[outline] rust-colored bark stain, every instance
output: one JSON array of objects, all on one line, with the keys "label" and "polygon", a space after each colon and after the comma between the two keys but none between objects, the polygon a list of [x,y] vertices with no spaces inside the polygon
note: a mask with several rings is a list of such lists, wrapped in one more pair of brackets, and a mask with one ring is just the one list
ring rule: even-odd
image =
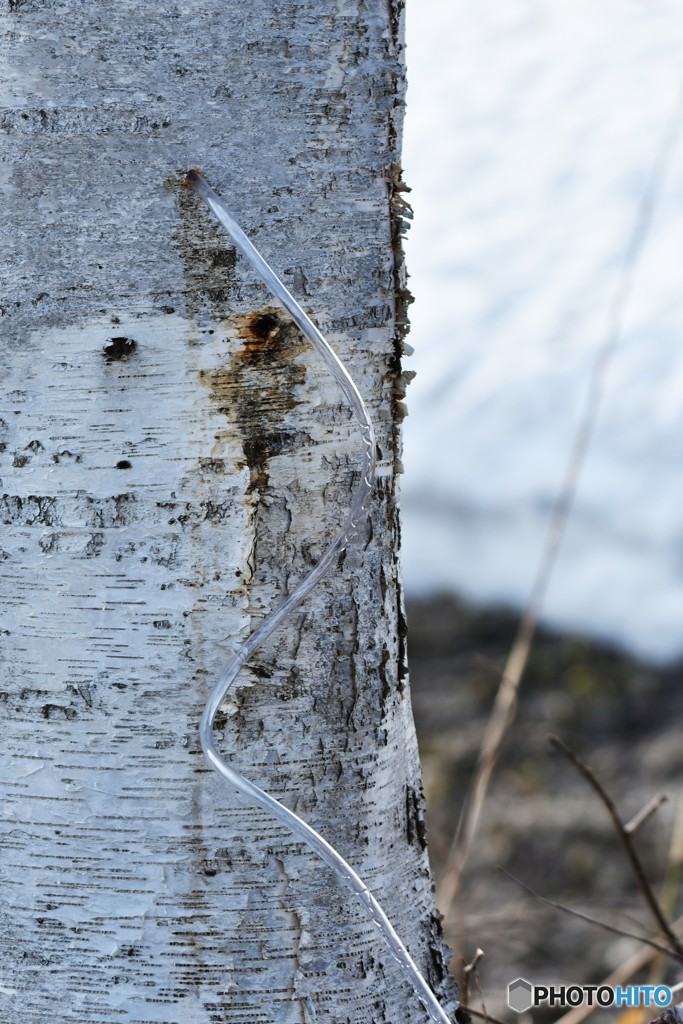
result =
[{"label": "rust-colored bark stain", "polygon": [[193,183],[199,178],[203,176],[200,168],[194,167],[187,172],[181,183],[184,188],[191,188]]},{"label": "rust-colored bark stain", "polygon": [[[238,337],[243,341],[243,349],[236,357],[247,363],[256,366],[272,365],[274,358],[282,362],[289,362],[307,348],[307,343],[292,321],[276,308],[266,307],[256,312],[240,316],[235,319]],[[296,366],[297,371],[303,376],[303,367]]]},{"label": "rust-colored bark stain", "polygon": [[271,457],[291,451],[303,440],[303,435],[284,426],[286,414],[299,404],[294,392],[303,382],[307,370],[295,360],[307,347],[305,340],[292,322],[277,309],[266,307],[260,310],[234,318],[237,336],[243,345],[233,356],[229,364],[201,374],[203,381],[209,386],[211,399],[219,411],[237,426],[250,476],[249,491],[267,489],[269,479],[268,464]]}]

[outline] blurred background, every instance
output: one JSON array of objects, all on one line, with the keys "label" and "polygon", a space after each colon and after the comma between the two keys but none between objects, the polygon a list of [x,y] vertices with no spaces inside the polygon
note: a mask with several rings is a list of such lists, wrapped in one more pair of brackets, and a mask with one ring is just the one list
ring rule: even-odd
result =
[{"label": "blurred background", "polygon": [[[559,552],[541,607],[541,623],[521,685],[519,710],[493,778],[457,897],[447,915],[445,931],[458,960],[485,949],[478,973],[491,1011],[510,1019],[504,1000],[508,982],[521,975],[535,982],[598,982],[641,948],[635,941],[599,930],[540,904],[495,870],[499,863],[546,895],[642,934],[656,934],[604,810],[574,768],[547,747],[546,733],[555,732],[594,767],[628,821],[659,790],[670,799],[636,834],[653,883],[673,917],[683,912],[678,886],[683,849],[679,796],[683,775],[683,9],[673,0],[475,0],[413,0],[408,5],[408,99],[403,167],[415,219],[406,239],[414,355],[405,365],[418,372],[407,397],[403,483],[404,559],[412,682],[429,809],[430,852],[437,877],[442,873],[502,671],[544,550],[544,539],[572,446],[589,410],[592,428]],[[663,957],[641,969],[676,981],[674,962]],[[602,352],[601,391],[596,402],[596,360]]]}]

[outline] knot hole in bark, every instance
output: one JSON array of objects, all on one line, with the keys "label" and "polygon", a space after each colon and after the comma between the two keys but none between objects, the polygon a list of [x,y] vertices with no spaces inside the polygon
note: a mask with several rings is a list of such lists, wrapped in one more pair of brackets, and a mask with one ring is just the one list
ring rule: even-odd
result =
[{"label": "knot hole in bark", "polygon": [[106,363],[110,364],[119,361],[127,361],[133,356],[137,349],[137,341],[123,336],[117,336],[110,339],[103,349],[102,353]]}]

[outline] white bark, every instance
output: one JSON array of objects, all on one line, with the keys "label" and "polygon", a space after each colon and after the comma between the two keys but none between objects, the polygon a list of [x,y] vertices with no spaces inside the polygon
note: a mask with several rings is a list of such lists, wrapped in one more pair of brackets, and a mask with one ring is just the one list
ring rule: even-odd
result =
[{"label": "white bark", "polygon": [[349,505],[358,446],[339,394],[193,195],[181,187],[181,170],[200,165],[351,368],[377,425],[381,473],[367,526],[339,568],[251,665],[224,716],[224,743],[241,771],[296,810],[335,843],[376,891],[414,955],[438,987],[445,975],[426,857],[417,755],[407,690],[395,478],[399,460],[401,297],[393,200],[403,87],[399,9],[361,0],[205,0],[201,3],[13,0],[0,20],[2,252],[0,458],[0,649],[3,732],[0,870],[0,1018],[7,1024],[93,1024],[422,1021],[425,1017],[369,923],[323,865],[259,811],[241,807],[205,764],[197,740],[198,715],[231,643],[239,642],[317,558]]}]

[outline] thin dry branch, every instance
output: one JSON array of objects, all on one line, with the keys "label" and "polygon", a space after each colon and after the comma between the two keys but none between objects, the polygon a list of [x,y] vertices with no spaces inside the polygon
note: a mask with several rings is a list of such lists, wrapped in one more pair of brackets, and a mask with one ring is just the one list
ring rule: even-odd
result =
[{"label": "thin dry branch", "polygon": [[484,951],[478,947],[471,962],[467,963],[464,957],[461,958],[463,971],[461,990],[462,1003],[467,1004],[469,1001],[469,990],[470,976],[476,971],[479,961],[484,957]]},{"label": "thin dry branch", "polygon": [[[679,848],[680,839],[683,835],[683,799],[680,798],[669,853],[669,867],[664,888],[664,902],[672,911],[677,889],[677,869],[683,857],[683,853]],[[623,984],[649,965],[661,960],[663,955],[649,947],[638,951],[601,981],[601,985],[612,987]],[[558,1020],[555,1024],[581,1024],[596,1010],[598,1006],[585,1004],[571,1009]],[[656,802],[659,807],[659,798],[655,798],[629,823],[631,835],[645,819],[647,812]],[[673,922],[672,929],[678,934],[683,926],[683,915]],[[671,991],[675,993],[680,986],[675,986]]]},{"label": "thin dry branch", "polygon": [[[600,982],[600,986],[614,987],[625,983],[654,960],[660,956],[659,952],[650,948],[640,950],[618,967]],[[570,1010],[557,1020],[554,1024],[580,1024],[600,1008],[596,1005],[583,1004]],[[672,927],[679,929],[683,926],[683,917],[679,917],[674,923]]]},{"label": "thin dry branch", "polygon": [[465,1004],[469,1003],[469,993],[470,977],[474,981],[481,1004],[482,1008],[482,1016],[487,1021],[492,1020],[487,1011],[483,993],[479,979],[478,972],[478,964],[485,954],[481,948],[478,948],[471,962],[467,963],[462,957],[463,967],[463,1000]]},{"label": "thin dry branch", "polygon": [[613,801],[591,769],[586,765],[557,737],[552,735],[548,737],[550,743],[571,762],[589,783],[601,800],[609,814],[630,863],[638,885],[659,929],[669,942],[678,959],[683,960],[683,944],[674,933],[656,897],[633,845],[631,836],[626,830]]},{"label": "thin dry branch", "polygon": [[502,867],[498,866],[499,871],[537,900],[562,912],[617,935],[637,941],[647,945],[658,952],[682,961],[683,957],[670,948],[648,937],[632,933],[553,900],[540,894]]},{"label": "thin dry branch", "polygon": [[669,849],[667,867],[661,899],[665,912],[670,915],[675,911],[681,883],[681,877],[683,869],[683,790],[679,795],[677,802],[671,839]]},{"label": "thin dry branch", "polygon": [[657,812],[662,805],[668,801],[668,795],[662,792],[654,796],[629,822],[624,825],[624,829],[629,835],[633,835],[647,820]]},{"label": "thin dry branch", "polygon": [[683,87],[665,128],[649,179],[641,198],[630,239],[624,253],[615,291],[610,306],[605,336],[596,354],[590,375],[588,393],[571,446],[562,483],[553,508],[537,566],[529,598],[503,671],[494,705],[485,730],[476,768],[437,890],[437,901],[443,914],[447,916],[458,889],[477,826],[492,774],[504,740],[515,718],[519,688],[528,660],[543,604],[575,497],[577,485],[598,417],[610,362],[621,335],[623,313],[633,287],[638,266],[650,229],[663,181],[677,144],[683,118]]}]

